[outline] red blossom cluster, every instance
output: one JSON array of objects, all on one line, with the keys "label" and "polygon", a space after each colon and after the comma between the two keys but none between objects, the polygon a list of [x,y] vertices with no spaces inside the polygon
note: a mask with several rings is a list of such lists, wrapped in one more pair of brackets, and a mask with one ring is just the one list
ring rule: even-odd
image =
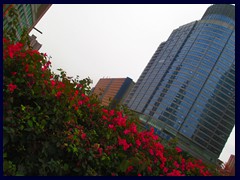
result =
[{"label": "red blossom cluster", "polygon": [[14,84],[10,83],[8,86],[8,89],[11,93],[15,91],[14,90],[18,87]]}]

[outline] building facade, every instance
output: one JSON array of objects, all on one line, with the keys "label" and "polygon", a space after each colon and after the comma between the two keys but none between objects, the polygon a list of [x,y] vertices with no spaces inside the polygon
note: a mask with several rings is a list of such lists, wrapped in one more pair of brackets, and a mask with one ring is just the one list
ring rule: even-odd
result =
[{"label": "building facade", "polygon": [[216,162],[235,124],[235,6],[231,5],[219,4],[210,6],[206,11],[201,20],[192,22],[182,26],[174,30],[166,42],[160,44],[160,45],[141,75],[125,102],[129,108],[142,114],[141,119],[154,127],[156,131],[162,138],[169,139],[176,137],[178,138],[180,147],[194,156],[208,162]]},{"label": "building facade", "polygon": [[228,161],[225,166],[225,170],[228,171],[229,175],[231,176],[235,176],[235,155],[231,155],[228,160]]},{"label": "building facade", "polygon": [[101,101],[102,105],[108,106],[111,103],[112,106],[117,105],[115,104],[121,103],[126,96],[129,92],[131,88],[132,88],[134,84],[133,80],[127,77],[128,78],[103,78],[99,80],[95,87],[92,93],[98,95],[99,100]]},{"label": "building facade", "polygon": [[9,13],[13,13],[11,11],[11,9],[15,9],[18,16],[18,20],[20,24],[18,26],[16,30],[16,35],[18,40],[19,40],[23,32],[23,28],[27,28],[28,33],[30,32],[39,21],[42,17],[47,11],[51,6],[51,4],[4,4],[3,7],[3,16],[4,18],[3,23],[3,27],[4,31],[7,31],[12,27],[11,24],[14,23],[13,19]]},{"label": "building facade", "polygon": [[39,50],[42,46],[43,45],[39,43],[36,39],[37,37],[34,35],[30,36],[29,35],[30,44],[30,48],[31,46],[33,50]]}]

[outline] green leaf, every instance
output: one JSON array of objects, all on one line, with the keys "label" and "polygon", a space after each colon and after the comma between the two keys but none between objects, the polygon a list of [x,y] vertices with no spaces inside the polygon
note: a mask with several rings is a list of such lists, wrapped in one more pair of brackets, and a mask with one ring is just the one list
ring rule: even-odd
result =
[{"label": "green leaf", "polygon": [[24,128],[24,126],[22,124],[20,127],[20,130],[23,130]]},{"label": "green leaf", "polygon": [[30,120],[27,121],[27,122],[30,127],[33,127],[33,122]]},{"label": "green leaf", "polygon": [[67,171],[69,168],[68,164],[65,163],[63,167],[64,171]]},{"label": "green leaf", "polygon": [[36,122],[36,117],[32,117],[33,122]]},{"label": "green leaf", "polygon": [[107,137],[105,137],[109,140],[111,135],[109,134],[111,133],[107,133]]},{"label": "green leaf", "polygon": [[22,105],[21,106],[22,111],[25,111],[26,107]]},{"label": "green leaf", "polygon": [[52,94],[56,94],[56,93],[55,89],[52,89]]},{"label": "green leaf", "polygon": [[78,150],[76,147],[75,147],[73,147],[73,151],[74,153],[79,151]]},{"label": "green leaf", "polygon": [[105,160],[106,158],[106,156],[102,156],[101,160]]},{"label": "green leaf", "polygon": [[132,158],[131,159],[132,165],[138,165],[140,160],[138,159],[140,158],[134,157]]},{"label": "green leaf", "polygon": [[119,170],[122,172],[125,172],[129,166],[129,161],[125,159],[124,159],[119,166]]}]

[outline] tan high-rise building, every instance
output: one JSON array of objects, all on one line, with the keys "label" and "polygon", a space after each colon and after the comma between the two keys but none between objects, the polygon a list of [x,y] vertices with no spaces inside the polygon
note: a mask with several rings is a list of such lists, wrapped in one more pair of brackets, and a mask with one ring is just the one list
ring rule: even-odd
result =
[{"label": "tan high-rise building", "polygon": [[102,105],[108,106],[109,104],[114,105],[122,102],[134,84],[133,80],[127,77],[128,78],[101,78],[96,85],[93,91],[94,94],[98,95],[98,97],[102,103]]}]

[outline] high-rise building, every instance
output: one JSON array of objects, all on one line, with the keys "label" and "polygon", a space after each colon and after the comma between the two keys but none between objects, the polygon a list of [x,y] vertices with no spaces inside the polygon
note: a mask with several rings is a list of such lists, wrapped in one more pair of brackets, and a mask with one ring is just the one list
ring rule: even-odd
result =
[{"label": "high-rise building", "polygon": [[114,107],[114,105],[122,102],[128,93],[131,88],[132,88],[134,84],[133,80],[127,77],[128,78],[101,78],[96,85],[93,91],[94,94],[98,95],[99,100],[101,101],[102,105],[108,106],[111,103]]},{"label": "high-rise building", "polygon": [[179,27],[173,31],[167,41],[160,44],[160,45],[136,83],[125,102],[129,108],[141,114],[141,120],[154,127],[159,136],[166,139],[177,137],[179,146],[184,150],[206,162],[216,162],[235,124],[235,6],[224,4],[216,4],[209,7],[204,14],[201,20],[192,22]]},{"label": "high-rise building", "polygon": [[230,176],[235,176],[235,155],[231,155],[229,158],[227,164],[226,162],[225,170],[228,171]]},{"label": "high-rise building", "polygon": [[13,22],[13,18],[11,18],[11,14],[9,17],[9,13],[10,13],[12,8],[15,8],[16,12],[18,16],[19,24],[16,30],[17,31],[16,35],[19,40],[21,36],[24,28],[27,28],[27,31],[30,32],[39,21],[49,8],[50,8],[51,4],[4,4],[3,7],[3,18],[4,16],[3,25],[4,31],[8,31],[12,26]]}]

